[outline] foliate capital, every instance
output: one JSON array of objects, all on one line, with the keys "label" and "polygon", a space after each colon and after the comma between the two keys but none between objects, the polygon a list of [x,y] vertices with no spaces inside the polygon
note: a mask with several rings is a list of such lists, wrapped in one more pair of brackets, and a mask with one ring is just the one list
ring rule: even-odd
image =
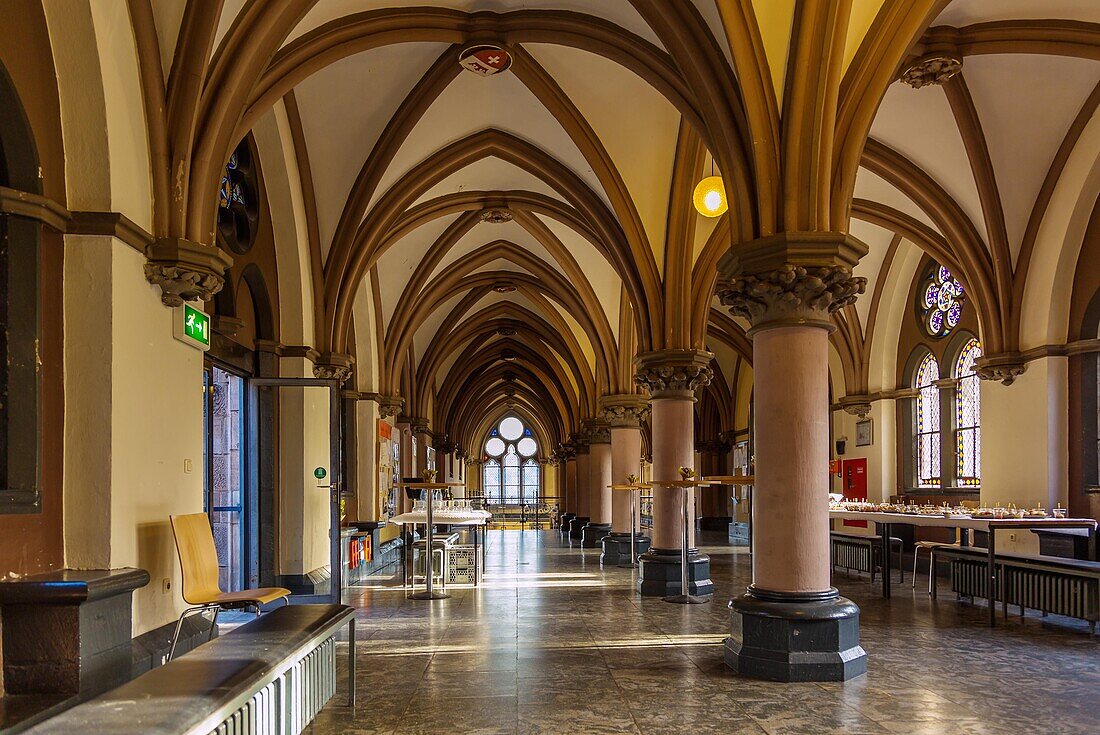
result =
[{"label": "foliate capital", "polygon": [[378,405],[380,418],[384,419],[398,416],[405,404],[405,400],[403,397],[394,395],[377,395],[372,398]]},{"label": "foliate capital", "polygon": [[341,386],[350,377],[354,360],[350,355],[335,353],[322,353],[313,367],[313,373],[316,378],[328,380],[336,380]]},{"label": "foliate capital", "polygon": [[224,273],[232,264],[232,258],[219,248],[179,238],[166,237],[157,240],[146,248],[145,253],[147,261],[144,266],[145,276],[150,283],[160,287],[162,304],[169,307],[181,306],[185,301],[208,301],[223,288],[225,282]]},{"label": "foliate capital", "polygon": [[638,354],[634,359],[635,373],[634,379],[635,383],[649,392],[651,398],[675,397],[682,398],[694,398],[694,391],[709,384],[713,376],[710,364],[714,356],[711,352],[700,350],[681,350],[671,349]]},{"label": "foliate capital", "polygon": [[610,443],[611,439],[610,434],[610,425],[606,422],[599,419],[589,419],[584,422],[582,430],[589,445],[594,444],[603,444]]},{"label": "foliate capital", "polygon": [[599,402],[600,410],[599,417],[613,428],[637,428],[649,416],[650,408],[648,400],[643,396],[636,394],[605,395]]},{"label": "foliate capital", "polygon": [[839,233],[781,233],[734,248],[719,263],[721,278],[717,291],[720,300],[735,315],[748,319],[753,327],[791,325],[815,325],[832,328],[830,315],[854,301],[866,289],[866,278],[853,276],[852,270],[868,249],[865,245],[850,236]]},{"label": "foliate capital", "polygon": [[992,355],[987,355],[977,359],[975,367],[976,374],[983,380],[998,381],[1007,386],[1012,384],[1026,369],[1026,364],[1020,354],[1015,352]]}]

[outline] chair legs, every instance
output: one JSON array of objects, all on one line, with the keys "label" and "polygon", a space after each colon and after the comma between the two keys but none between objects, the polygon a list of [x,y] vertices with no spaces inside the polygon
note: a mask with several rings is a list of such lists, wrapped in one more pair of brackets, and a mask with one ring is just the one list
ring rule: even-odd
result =
[{"label": "chair legs", "polygon": [[188,608],[181,614],[177,622],[174,633],[171,640],[170,648],[167,660],[172,661],[184,619],[189,616],[196,613],[201,614],[210,609],[215,609],[214,623],[211,628],[211,636],[212,638],[213,625],[216,624],[217,612],[220,608],[212,605],[205,605]]},{"label": "chair legs", "polygon": [[912,585],[913,589],[915,589],[917,570],[917,565],[919,553],[919,546],[914,546],[913,553],[914,558],[912,574]]}]

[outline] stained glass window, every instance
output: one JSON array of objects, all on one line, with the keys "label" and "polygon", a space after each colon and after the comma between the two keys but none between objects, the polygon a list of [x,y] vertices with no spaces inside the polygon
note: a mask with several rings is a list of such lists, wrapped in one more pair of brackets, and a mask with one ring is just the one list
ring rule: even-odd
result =
[{"label": "stained glass window", "polygon": [[483,469],[484,485],[484,494],[486,499],[492,501],[499,502],[501,497],[501,467],[500,462],[494,459],[486,462]]},{"label": "stained glass window", "polygon": [[962,285],[944,266],[937,266],[930,274],[928,281],[917,297],[919,310],[922,316],[922,323],[925,330],[930,336],[937,338],[943,337],[950,333],[961,322],[964,299],[964,290]]},{"label": "stained glass window", "polygon": [[964,346],[957,359],[955,369],[955,376],[959,381],[957,386],[955,403],[956,423],[957,478],[960,485],[975,486],[980,485],[981,444],[980,423],[980,394],[979,379],[975,371],[975,361],[982,356],[981,344],[975,339],[970,339]]},{"label": "stained glass window", "polygon": [[524,504],[539,501],[540,469],[537,459],[538,444],[531,429],[515,416],[507,416],[490,429],[484,445],[486,462],[483,469],[486,500],[493,503]]},{"label": "stained glass window", "polygon": [[249,146],[247,140],[243,140],[230,156],[223,170],[219,188],[218,201],[218,231],[222,243],[235,253],[244,254],[251,248],[258,216],[255,193],[258,189]]},{"label": "stained glass window", "polygon": [[917,486],[938,487],[941,483],[940,458],[940,399],[939,388],[936,384],[940,377],[938,363],[931,354],[926,354],[918,366],[913,387],[917,389],[915,420]]}]

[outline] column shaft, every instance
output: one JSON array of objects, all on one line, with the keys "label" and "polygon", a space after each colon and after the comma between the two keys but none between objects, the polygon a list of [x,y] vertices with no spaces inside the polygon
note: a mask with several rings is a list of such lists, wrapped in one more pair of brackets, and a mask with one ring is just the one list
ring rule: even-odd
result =
[{"label": "column shaft", "polygon": [[764,589],[781,592],[814,592],[830,590],[828,494],[828,332],[820,327],[783,326],[758,332],[753,336],[756,443],[755,529],[754,584]]},{"label": "column shaft", "polygon": [[[653,462],[653,483],[680,480],[679,467],[694,467],[694,402],[693,398],[667,397],[651,399]],[[655,487],[653,491],[653,550],[679,550],[682,545],[681,490]],[[693,508],[689,512],[688,547],[694,546]]]},{"label": "column shaft", "polygon": [[[614,484],[624,483],[630,474],[641,476],[641,459],[642,437],[640,427],[612,427],[611,432],[611,477]],[[630,508],[631,506],[629,492],[614,492],[612,496],[612,532],[629,534],[631,530]],[[639,504],[635,500],[635,514]]]},{"label": "column shaft", "polygon": [[589,449],[589,472],[590,522],[595,525],[605,525],[612,523],[612,492],[609,486],[612,481],[612,451],[610,443],[592,443]]},{"label": "column shaft", "polygon": [[577,481],[577,490],[576,494],[577,500],[577,516],[586,520],[590,518],[591,499],[589,490],[590,480],[589,475],[590,455],[589,450],[586,446],[578,452],[576,477]]}]

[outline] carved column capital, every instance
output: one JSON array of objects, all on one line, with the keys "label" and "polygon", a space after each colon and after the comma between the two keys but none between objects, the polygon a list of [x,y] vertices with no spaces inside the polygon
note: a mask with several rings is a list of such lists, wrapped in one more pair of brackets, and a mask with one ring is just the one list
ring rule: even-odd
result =
[{"label": "carved column capital", "polygon": [[397,416],[403,408],[405,401],[403,397],[399,396],[388,396],[375,393],[371,393],[364,396],[376,402],[379,408],[379,416],[383,419]]},{"label": "carved column capital", "polygon": [[637,394],[605,395],[599,402],[599,417],[613,428],[636,428],[648,417],[650,410],[649,402],[645,397]]},{"label": "carved column capital", "polygon": [[610,443],[611,439],[610,434],[610,425],[606,422],[599,419],[588,419],[583,422],[582,431],[588,444]]},{"label": "carved column capital", "polygon": [[574,449],[574,455],[584,453],[588,453],[589,449],[589,438],[582,424],[580,430],[571,433],[569,443]]},{"label": "carved column capital", "polygon": [[570,440],[559,445],[557,452],[561,461],[566,462],[576,458],[576,448]]},{"label": "carved column capital", "polygon": [[352,370],[353,358],[349,355],[337,353],[323,353],[318,358],[313,367],[314,376],[320,379],[335,380],[342,385],[350,377]]},{"label": "carved column capital", "polygon": [[841,398],[839,402],[840,407],[847,413],[861,419],[865,418],[871,412],[871,404],[870,397],[866,395],[850,395]]},{"label": "carved column capital", "polygon": [[986,355],[976,360],[975,373],[983,380],[998,381],[1007,386],[1012,384],[1026,369],[1026,364],[1020,353],[1013,352],[993,355]]},{"label": "carved column capital", "polygon": [[671,349],[638,354],[634,359],[635,375],[634,382],[648,391],[651,398],[664,398],[668,397],[693,398],[695,390],[710,384],[713,374],[710,364],[714,357],[712,353],[701,350],[683,350]]},{"label": "carved column capital", "polygon": [[868,248],[853,237],[839,233],[781,233],[733,248],[719,263],[721,278],[717,291],[720,300],[734,315],[747,318],[755,329],[771,326],[798,325],[814,325],[832,329],[831,314],[854,301],[866,289],[866,278],[852,276],[852,270]]},{"label": "carved column capital", "polygon": [[177,307],[188,301],[208,301],[222,289],[225,282],[224,273],[232,264],[232,258],[219,248],[178,238],[159,238],[145,249],[146,261],[144,268],[145,276],[150,283],[160,287],[162,304],[171,307]]}]

